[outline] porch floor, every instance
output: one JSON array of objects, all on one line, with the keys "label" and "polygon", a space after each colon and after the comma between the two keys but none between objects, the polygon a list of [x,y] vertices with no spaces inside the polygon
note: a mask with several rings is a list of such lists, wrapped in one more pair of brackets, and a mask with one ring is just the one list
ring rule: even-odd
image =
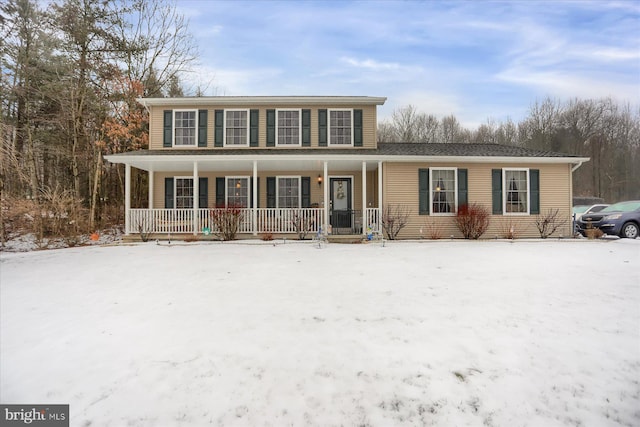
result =
[{"label": "porch floor", "polygon": [[[207,235],[199,234],[195,236],[191,233],[173,233],[170,235],[166,233],[153,233],[148,236],[148,241],[153,241],[157,240],[162,241],[196,241],[200,242],[207,241],[220,241],[216,235]],[[360,234],[346,234],[342,235],[331,235],[326,238],[330,243],[360,243],[367,238]],[[127,243],[142,242],[141,235],[137,233],[122,236],[123,243]],[[237,236],[237,240],[261,240],[261,235],[255,236],[250,234],[241,234]],[[274,240],[278,240],[285,239],[291,241],[298,241],[297,237],[290,234],[284,235],[274,235]],[[305,241],[309,241],[313,239],[314,235],[308,235]]]}]

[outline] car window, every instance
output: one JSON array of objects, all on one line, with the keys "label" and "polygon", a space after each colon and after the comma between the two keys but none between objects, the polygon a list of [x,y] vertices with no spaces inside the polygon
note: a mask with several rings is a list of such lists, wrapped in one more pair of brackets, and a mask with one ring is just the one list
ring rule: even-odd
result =
[{"label": "car window", "polygon": [[600,212],[631,212],[640,209],[640,201],[628,201],[624,202],[620,202],[609,206]]},{"label": "car window", "polygon": [[572,208],[572,212],[577,214],[578,213],[583,213],[587,210],[589,206],[583,205],[585,206],[579,205],[581,206],[575,206]]},{"label": "car window", "polygon": [[599,206],[594,206],[587,211],[586,213],[594,213],[602,211],[603,209],[607,207],[607,205],[597,205]]}]

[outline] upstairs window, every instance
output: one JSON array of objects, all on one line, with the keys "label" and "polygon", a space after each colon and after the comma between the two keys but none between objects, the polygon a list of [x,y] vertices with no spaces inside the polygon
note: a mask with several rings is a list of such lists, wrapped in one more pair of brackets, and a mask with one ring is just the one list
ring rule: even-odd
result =
[{"label": "upstairs window", "polygon": [[277,110],[277,126],[276,130],[277,134],[276,137],[278,146],[296,146],[300,145],[301,139],[301,129],[300,122],[301,110]]},{"label": "upstairs window", "polygon": [[189,110],[185,111],[181,110],[174,110],[174,146],[196,146],[197,124],[197,110]]},{"label": "upstairs window", "polygon": [[224,146],[249,146],[248,115],[248,110],[224,110],[225,118],[225,139]]},{"label": "upstairs window", "polygon": [[353,145],[352,110],[329,110],[329,145]]}]

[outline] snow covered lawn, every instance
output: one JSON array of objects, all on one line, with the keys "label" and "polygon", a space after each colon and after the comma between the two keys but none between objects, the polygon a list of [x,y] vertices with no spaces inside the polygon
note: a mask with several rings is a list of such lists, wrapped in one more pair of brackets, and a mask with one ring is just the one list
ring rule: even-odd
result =
[{"label": "snow covered lawn", "polygon": [[436,241],[351,245],[330,244],[321,250],[308,243],[234,242],[161,246],[154,243],[124,246],[80,248],[0,255],[0,400],[4,403],[70,403],[71,426],[246,426],[250,425],[339,426],[418,426],[423,425],[566,426],[640,425],[640,239],[599,241]]}]

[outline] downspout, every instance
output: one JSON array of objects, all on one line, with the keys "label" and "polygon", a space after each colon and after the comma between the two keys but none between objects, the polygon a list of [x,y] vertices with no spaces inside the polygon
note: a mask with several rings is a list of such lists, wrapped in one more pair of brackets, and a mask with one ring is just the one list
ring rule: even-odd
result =
[{"label": "downspout", "polygon": [[572,173],[576,171],[579,167],[580,168],[583,163],[583,161],[578,161],[578,162],[571,170]]},{"label": "downspout", "polygon": [[[584,162],[580,160],[571,168],[570,179],[570,195],[569,206],[573,206],[573,172],[574,172],[579,168],[580,168],[583,163]],[[574,235],[576,228],[576,216],[575,214],[571,214],[571,233],[572,237],[576,237]]]}]

